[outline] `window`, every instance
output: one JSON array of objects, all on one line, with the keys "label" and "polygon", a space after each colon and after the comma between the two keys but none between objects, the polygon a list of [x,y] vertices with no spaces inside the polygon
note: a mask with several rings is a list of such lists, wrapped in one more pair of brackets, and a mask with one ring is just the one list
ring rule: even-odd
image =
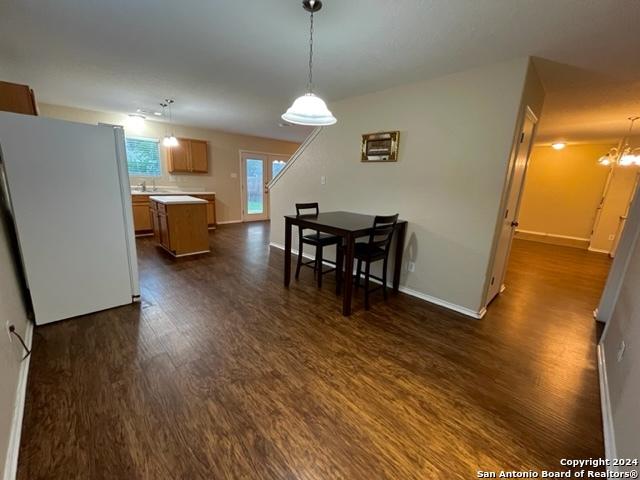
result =
[{"label": "window", "polygon": [[159,147],[159,142],[155,139],[133,138],[126,138],[126,149],[128,164],[128,171],[130,176],[151,176],[153,177],[161,175]]}]

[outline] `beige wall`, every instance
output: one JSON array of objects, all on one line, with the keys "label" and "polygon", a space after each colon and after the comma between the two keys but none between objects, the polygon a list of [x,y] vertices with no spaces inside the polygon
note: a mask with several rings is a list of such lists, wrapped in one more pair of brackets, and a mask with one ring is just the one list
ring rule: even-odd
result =
[{"label": "beige wall", "polygon": [[[640,284],[640,241],[638,241],[637,232],[627,232],[635,237],[632,253],[611,318],[608,322],[602,342],[605,359],[611,409],[617,458],[640,458],[640,417],[638,410],[640,395],[640,341]],[[622,340],[627,344],[623,357],[618,362],[618,353]],[[640,215],[640,209],[634,207],[636,215]]]},{"label": "beige wall", "polygon": [[[508,160],[512,147],[528,65],[526,57],[432,80],[347,99],[329,105],[339,121],[335,126],[325,128],[271,189],[272,217],[271,239],[274,244],[284,244],[283,215],[293,213],[295,201],[319,201],[322,210],[345,210],[372,214],[399,213],[409,224],[401,284],[426,298],[459,307],[466,312],[478,312],[481,308]],[[360,162],[361,133],[400,129],[399,161],[395,163],[365,164]],[[406,261],[415,261],[415,272],[407,272]],[[326,176],[326,185],[321,185],[320,176]]]},{"label": "beige wall", "polygon": [[6,465],[13,418],[22,356],[25,355],[17,339],[11,343],[5,331],[5,325],[7,321],[15,325],[16,329],[24,338],[27,324],[27,319],[18,284],[14,267],[14,257],[7,240],[4,218],[0,222],[0,283],[0,317],[2,332],[0,336],[0,383],[2,387],[0,391],[0,465],[8,469],[11,465]]},{"label": "beige wall", "polygon": [[590,144],[586,145],[570,145],[558,152],[549,146],[537,146],[533,148],[525,182],[519,217],[519,230],[524,231],[536,232],[547,235],[557,235],[573,237],[589,240],[593,226],[597,208],[600,202],[609,169],[598,164],[596,160],[612,146],[608,144]]},{"label": "beige wall", "polygon": [[639,169],[632,166],[630,167],[615,167],[612,172],[611,178],[603,204],[601,214],[594,229],[589,248],[594,251],[609,252],[613,249],[615,238],[619,233],[621,226],[621,216],[626,215],[636,184]]},{"label": "beige wall", "polygon": [[[156,184],[176,186],[182,188],[197,187],[216,192],[216,213],[219,222],[241,220],[241,198],[240,193],[241,185],[239,151],[244,150],[291,155],[298,147],[297,143],[288,142],[265,138],[228,133],[220,131],[176,125],[174,129],[176,136],[207,140],[209,144],[209,174],[188,175],[184,174],[168,175],[165,148],[161,147],[162,176],[156,180]],[[127,126],[127,115],[113,113],[99,112],[46,104],[39,104],[40,115],[78,122],[95,124],[99,122],[123,125]],[[127,135],[154,138],[162,138],[165,133],[165,124],[146,120],[143,130],[135,132],[128,130]],[[131,184],[138,184],[143,178],[131,177]]]}]

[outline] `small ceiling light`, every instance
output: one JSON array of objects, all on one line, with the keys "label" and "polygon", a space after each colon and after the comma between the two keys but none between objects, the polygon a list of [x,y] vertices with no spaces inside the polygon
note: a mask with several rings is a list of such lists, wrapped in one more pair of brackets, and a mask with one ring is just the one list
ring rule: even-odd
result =
[{"label": "small ceiling light", "polygon": [[128,116],[126,128],[131,130],[137,133],[141,132],[143,130],[145,123],[145,116],[138,114],[131,114]]},{"label": "small ceiling light", "polygon": [[338,121],[328,109],[324,101],[313,93],[313,75],[312,71],[313,65],[313,27],[314,13],[319,11],[322,7],[322,2],[319,0],[303,0],[303,8],[310,13],[310,30],[309,53],[309,68],[307,92],[306,94],[297,98],[292,105],[281,117],[284,121],[294,124],[312,126],[326,126],[335,124]]},{"label": "small ceiling light", "polygon": [[551,147],[556,150],[561,150],[565,148],[566,147],[566,143],[564,142],[555,142],[551,144]]}]

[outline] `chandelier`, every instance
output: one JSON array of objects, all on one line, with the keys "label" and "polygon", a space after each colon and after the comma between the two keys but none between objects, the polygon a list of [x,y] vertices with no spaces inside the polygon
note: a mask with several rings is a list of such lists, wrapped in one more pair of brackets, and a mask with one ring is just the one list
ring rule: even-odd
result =
[{"label": "chandelier", "polygon": [[640,116],[628,117],[630,124],[626,137],[623,137],[620,141],[618,147],[611,148],[608,153],[602,156],[598,159],[598,163],[605,166],[614,165],[625,166],[640,165],[640,146],[634,148],[630,145],[633,126],[636,120],[640,119]]}]

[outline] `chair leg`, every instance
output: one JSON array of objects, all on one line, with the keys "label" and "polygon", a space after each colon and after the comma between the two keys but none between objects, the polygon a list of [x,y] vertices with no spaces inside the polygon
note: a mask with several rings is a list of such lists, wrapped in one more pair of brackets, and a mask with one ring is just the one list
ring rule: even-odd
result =
[{"label": "chair leg", "polygon": [[303,251],[303,243],[304,242],[300,241],[299,244],[298,254],[295,278],[297,281],[299,277],[299,273],[302,265]]},{"label": "chair leg", "polygon": [[361,273],[362,261],[363,260],[359,259],[357,261],[357,269],[355,280],[355,290],[358,290],[360,285],[360,279]]},{"label": "chair leg", "polygon": [[336,294],[340,294],[341,290],[341,286],[343,278],[343,251],[341,242],[336,245]]},{"label": "chair leg", "polygon": [[318,280],[318,288],[322,288],[323,268],[323,249],[322,245],[317,247],[317,251],[316,258],[317,256]]},{"label": "chair leg", "polygon": [[382,274],[383,282],[383,287],[382,285],[383,293],[383,297],[386,302],[387,298],[387,258],[385,258],[383,264],[383,276]]},{"label": "chair leg", "polygon": [[367,261],[366,263],[365,272],[365,310],[369,310],[369,288],[370,272],[370,268],[371,262]]}]

